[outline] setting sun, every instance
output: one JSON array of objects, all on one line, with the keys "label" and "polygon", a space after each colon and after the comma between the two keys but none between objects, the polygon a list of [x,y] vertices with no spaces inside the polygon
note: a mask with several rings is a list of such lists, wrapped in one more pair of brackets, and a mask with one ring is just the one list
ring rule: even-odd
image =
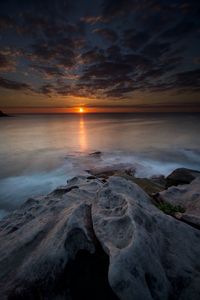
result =
[{"label": "setting sun", "polygon": [[84,113],[84,110],[81,106],[79,109],[79,113]]}]

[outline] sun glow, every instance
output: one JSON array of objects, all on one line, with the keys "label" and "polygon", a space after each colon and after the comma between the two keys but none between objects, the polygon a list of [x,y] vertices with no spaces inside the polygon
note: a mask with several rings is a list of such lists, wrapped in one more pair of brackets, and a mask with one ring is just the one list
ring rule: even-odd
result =
[{"label": "sun glow", "polygon": [[84,110],[81,106],[79,109],[79,113],[84,113]]}]

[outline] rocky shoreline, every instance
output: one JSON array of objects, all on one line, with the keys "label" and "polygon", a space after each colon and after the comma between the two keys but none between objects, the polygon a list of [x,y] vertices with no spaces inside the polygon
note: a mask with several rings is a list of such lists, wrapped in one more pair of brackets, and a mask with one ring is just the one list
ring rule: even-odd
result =
[{"label": "rocky shoreline", "polygon": [[[0,221],[0,299],[53,299],[103,299],[142,300],[165,299],[196,300],[200,299],[200,172],[186,169],[177,169],[166,178],[162,176],[148,178],[139,178],[135,177],[133,170],[120,168],[116,169],[106,168],[89,170],[88,176],[79,176],[72,179],[64,186],[59,187],[47,196],[30,199],[17,210]],[[99,152],[92,155],[100,155]]]}]

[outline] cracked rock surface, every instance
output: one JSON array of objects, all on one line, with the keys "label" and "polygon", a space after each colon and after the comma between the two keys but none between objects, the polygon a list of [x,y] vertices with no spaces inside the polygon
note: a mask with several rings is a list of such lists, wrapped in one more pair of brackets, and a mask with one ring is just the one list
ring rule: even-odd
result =
[{"label": "cracked rock surface", "polygon": [[200,231],[163,213],[153,205],[149,196],[136,184],[119,176],[111,176],[106,181],[93,177],[86,177],[80,176],[69,181],[67,185],[58,188],[47,196],[28,200],[21,208],[5,218],[0,223],[0,299],[82,299],[106,299],[141,300],[166,299],[195,300],[200,299]]}]

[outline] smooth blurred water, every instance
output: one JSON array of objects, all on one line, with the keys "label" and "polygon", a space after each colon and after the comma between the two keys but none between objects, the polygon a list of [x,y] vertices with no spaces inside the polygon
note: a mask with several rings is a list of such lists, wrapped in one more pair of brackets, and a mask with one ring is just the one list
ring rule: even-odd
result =
[{"label": "smooth blurred water", "polygon": [[[78,174],[82,174],[87,169],[94,166],[114,165],[118,163],[125,163],[135,166],[138,176],[151,176],[157,174],[167,174],[177,167],[184,167],[200,169],[200,141],[199,137],[200,127],[200,114],[99,114],[83,115],[68,114],[64,115],[18,115],[13,118],[0,118],[0,212],[1,216],[14,209],[22,203],[29,197],[48,193],[57,186],[64,184],[66,180]],[[87,155],[94,151],[102,151],[103,155],[100,160]]]}]

